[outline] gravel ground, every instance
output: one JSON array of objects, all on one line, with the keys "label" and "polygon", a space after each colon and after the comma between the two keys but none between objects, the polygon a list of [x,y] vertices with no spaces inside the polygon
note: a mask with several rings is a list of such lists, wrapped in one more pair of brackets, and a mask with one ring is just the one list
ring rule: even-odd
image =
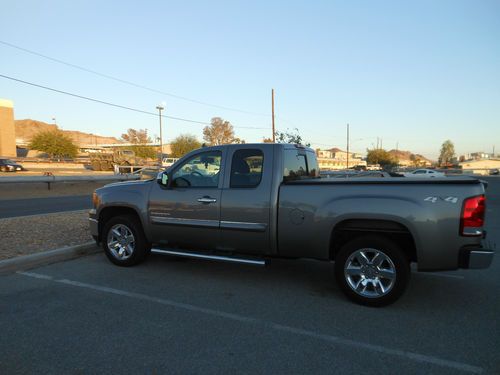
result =
[{"label": "gravel ground", "polygon": [[0,219],[0,260],[14,257],[22,255],[26,255],[53,249],[80,244],[92,241],[87,221],[88,215],[88,210],[78,211],[12,218]]}]

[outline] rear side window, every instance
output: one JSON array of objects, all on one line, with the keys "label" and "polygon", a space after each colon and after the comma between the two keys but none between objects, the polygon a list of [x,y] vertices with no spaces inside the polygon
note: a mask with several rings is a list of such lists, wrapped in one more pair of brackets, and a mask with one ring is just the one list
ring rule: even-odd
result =
[{"label": "rear side window", "polygon": [[295,150],[285,150],[284,155],[284,170],[283,174],[285,182],[288,181],[300,179],[306,177],[308,177],[307,168],[306,156],[304,154],[300,154]]},{"label": "rear side window", "polygon": [[256,187],[260,184],[262,177],[264,156],[261,150],[255,149],[244,149],[234,152],[232,159],[231,167],[230,188],[252,188]]},{"label": "rear side window", "polygon": [[316,156],[311,152],[307,152],[307,158],[308,176],[314,178],[319,177],[319,167]]}]

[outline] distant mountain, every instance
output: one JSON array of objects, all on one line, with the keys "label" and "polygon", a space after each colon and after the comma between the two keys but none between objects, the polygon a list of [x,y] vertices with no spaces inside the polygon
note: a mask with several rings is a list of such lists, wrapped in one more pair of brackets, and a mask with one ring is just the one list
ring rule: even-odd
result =
[{"label": "distant mountain", "polygon": [[[23,120],[15,120],[15,129],[16,143],[26,144],[29,143],[33,136],[42,131],[52,131],[57,129],[62,130],[56,125],[30,119],[25,119]],[[78,145],[90,145],[109,144],[120,143],[120,141],[114,137],[106,137],[77,131],[61,130],[67,135]]]}]

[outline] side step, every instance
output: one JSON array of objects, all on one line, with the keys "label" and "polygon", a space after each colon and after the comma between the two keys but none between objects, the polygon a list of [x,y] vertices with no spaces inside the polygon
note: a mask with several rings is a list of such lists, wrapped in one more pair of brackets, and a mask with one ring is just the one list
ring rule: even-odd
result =
[{"label": "side step", "polygon": [[226,256],[213,255],[181,251],[164,249],[152,248],[151,253],[155,254],[172,255],[184,257],[213,260],[238,263],[258,265],[264,265],[266,264],[265,260],[257,259],[242,258]]}]

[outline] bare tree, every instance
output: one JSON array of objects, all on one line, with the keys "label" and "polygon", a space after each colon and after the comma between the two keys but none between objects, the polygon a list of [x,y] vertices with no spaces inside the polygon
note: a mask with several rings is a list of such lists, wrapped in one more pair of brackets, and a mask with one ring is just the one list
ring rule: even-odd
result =
[{"label": "bare tree", "polygon": [[150,137],[149,137],[147,133],[147,129],[135,129],[129,128],[126,134],[122,134],[121,138],[125,141],[134,144],[142,144],[151,143],[152,141]]},{"label": "bare tree", "polygon": [[234,131],[232,126],[229,121],[226,121],[219,117],[215,117],[211,119],[211,126],[206,126],[203,130],[203,139],[210,145],[219,145],[233,143],[235,139]]}]

